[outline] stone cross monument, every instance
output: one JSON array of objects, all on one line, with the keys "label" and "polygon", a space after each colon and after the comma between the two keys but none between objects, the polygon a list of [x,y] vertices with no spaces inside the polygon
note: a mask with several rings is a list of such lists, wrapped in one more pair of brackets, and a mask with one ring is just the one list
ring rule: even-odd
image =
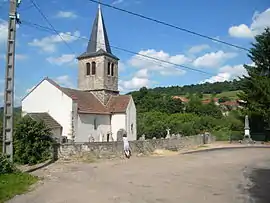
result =
[{"label": "stone cross monument", "polygon": [[245,117],[245,122],[244,133],[244,137],[245,139],[249,139],[250,140],[251,139],[250,134],[249,119],[247,114]]}]

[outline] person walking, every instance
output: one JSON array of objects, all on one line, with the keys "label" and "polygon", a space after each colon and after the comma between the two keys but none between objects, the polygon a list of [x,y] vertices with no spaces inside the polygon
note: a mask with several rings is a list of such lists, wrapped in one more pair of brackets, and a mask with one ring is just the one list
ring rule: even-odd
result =
[{"label": "person walking", "polygon": [[124,147],[124,151],[126,158],[128,158],[129,159],[131,155],[131,151],[128,140],[126,133],[125,135],[124,133],[123,138]]}]

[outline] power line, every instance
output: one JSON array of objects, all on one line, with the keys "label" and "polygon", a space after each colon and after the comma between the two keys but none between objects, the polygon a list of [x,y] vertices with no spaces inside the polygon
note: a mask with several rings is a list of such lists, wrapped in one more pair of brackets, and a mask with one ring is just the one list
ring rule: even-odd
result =
[{"label": "power line", "polygon": [[32,3],[34,7],[35,7],[45,20],[50,26],[53,31],[58,35],[65,44],[73,53],[74,55],[74,52],[70,45],[69,45],[59,33],[50,22],[46,16],[42,11],[34,0],[30,0]]},{"label": "power line", "polygon": [[143,19],[147,20],[160,24],[186,32],[197,36],[211,40],[217,42],[233,47],[246,51],[249,51],[249,49],[227,42],[199,33],[194,31],[171,24],[166,22],[149,17],[144,15],[133,12],[128,10],[113,6],[109,4],[103,3],[97,0],[88,0],[88,1],[99,4],[103,5],[103,6],[111,8],[128,14],[139,17]]},{"label": "power line", "polygon": [[[111,48],[112,48],[125,52],[139,56],[149,59],[156,62],[160,62],[172,65],[174,66],[172,67],[182,70],[182,68],[194,71],[205,74],[213,76],[217,76],[216,75],[216,74],[211,73],[197,69],[186,66],[168,61],[157,58],[143,54],[133,51],[123,48],[111,45],[110,44]],[[52,33],[52,31],[53,31],[57,33],[61,32],[38,24],[29,22],[27,21],[21,20],[23,26],[23,24],[24,24],[41,30]],[[89,41],[90,41],[90,39],[86,37],[77,36],[72,34],[66,33],[64,34],[66,35]],[[168,67],[160,65],[158,65],[165,68],[169,68]],[[224,77],[218,76],[217,77],[223,78]],[[72,52],[74,53],[73,50]]]}]

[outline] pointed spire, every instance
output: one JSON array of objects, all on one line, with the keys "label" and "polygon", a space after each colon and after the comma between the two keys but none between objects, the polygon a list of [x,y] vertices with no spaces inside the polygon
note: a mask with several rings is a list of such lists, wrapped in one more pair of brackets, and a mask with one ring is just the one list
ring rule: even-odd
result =
[{"label": "pointed spire", "polygon": [[106,52],[107,53],[112,54],[111,51],[107,34],[105,26],[101,8],[100,4],[99,3],[97,13],[92,29],[91,37],[87,48],[87,53],[93,53],[97,52],[101,50]]}]

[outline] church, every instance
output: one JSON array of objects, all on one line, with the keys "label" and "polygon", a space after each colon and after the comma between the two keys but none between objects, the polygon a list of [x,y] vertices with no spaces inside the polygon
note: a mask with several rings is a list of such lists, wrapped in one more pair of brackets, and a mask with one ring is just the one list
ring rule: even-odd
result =
[{"label": "church", "polygon": [[52,131],[53,136],[58,139],[66,138],[70,142],[104,142],[122,140],[122,134],[127,134],[128,140],[136,140],[137,136],[136,127],[136,109],[135,104],[131,95],[120,95],[118,89],[118,63],[119,59],[112,53],[101,9],[99,5],[96,17],[93,24],[90,40],[87,47],[86,52],[77,57],[78,61],[78,89],[72,89],[60,86],[56,82],[49,78],[45,78],[38,84],[22,100],[22,116],[28,115],[35,120],[42,120]]}]

